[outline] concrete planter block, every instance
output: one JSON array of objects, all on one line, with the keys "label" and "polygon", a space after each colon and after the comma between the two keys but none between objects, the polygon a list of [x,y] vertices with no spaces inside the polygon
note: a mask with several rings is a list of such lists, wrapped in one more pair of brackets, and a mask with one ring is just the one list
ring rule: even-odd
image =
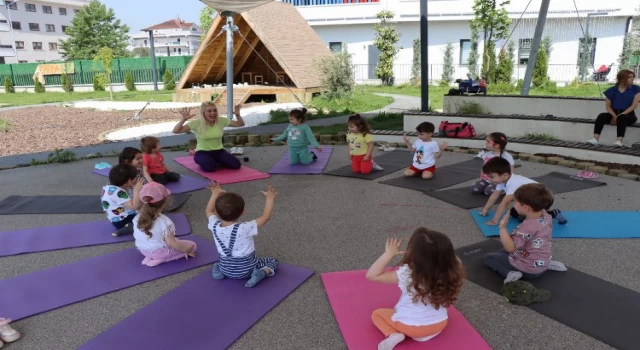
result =
[{"label": "concrete planter block", "polygon": [[256,134],[252,134],[248,135],[248,141],[247,143],[251,144],[255,144],[260,143],[260,136],[262,135]]},{"label": "concrete planter block", "polygon": [[606,173],[608,169],[607,167],[599,166],[591,166],[593,167],[589,167],[589,170],[596,173],[601,174],[606,174]]},{"label": "concrete planter block", "polygon": [[402,148],[406,149],[409,147],[404,143],[399,143],[398,145],[397,143],[397,148]]},{"label": "concrete planter block", "polygon": [[264,144],[267,144],[271,142],[271,135],[267,134],[261,134],[259,140],[260,138],[260,142]]},{"label": "concrete planter block", "polygon": [[232,143],[224,143],[223,146],[225,148],[233,148],[235,145]]},{"label": "concrete planter block", "polygon": [[223,144],[234,144],[236,141],[237,136],[235,135],[224,135],[223,138]]},{"label": "concrete planter block", "polygon": [[529,161],[540,163],[544,163],[546,162],[546,158],[541,156],[534,156],[536,155],[529,157]]},{"label": "concrete planter block", "polygon": [[333,140],[334,135],[319,135],[319,139],[318,139],[320,143],[327,143]]},{"label": "concrete planter block", "polygon": [[453,152],[458,153],[468,153],[468,150],[464,149],[457,148],[453,150]]},{"label": "concrete planter block", "polygon": [[479,150],[475,149],[468,149],[467,152],[469,154],[477,155],[479,152]]},{"label": "concrete planter block", "polygon": [[314,136],[316,140],[319,140],[320,138],[320,134],[318,133],[313,133]]},{"label": "concrete planter block", "polygon": [[628,171],[620,169],[610,169],[608,172],[609,175],[615,176],[619,176],[621,174],[627,174],[628,172]]},{"label": "concrete planter block", "polygon": [[625,174],[619,174],[618,177],[626,179],[635,181],[638,180],[638,175],[634,174],[631,174],[627,173]]},{"label": "concrete planter block", "polygon": [[560,161],[564,160],[563,158],[559,157],[548,157],[546,160],[547,163],[550,164],[559,164]]},{"label": "concrete planter block", "polygon": [[575,168],[576,164],[576,162],[575,161],[567,160],[561,159],[563,160],[558,161],[558,165],[571,168]]},{"label": "concrete planter block", "polygon": [[243,145],[247,143],[248,143],[248,135],[237,135],[236,138],[236,144]]},{"label": "concrete planter block", "polygon": [[346,137],[347,133],[345,132],[338,132],[337,135],[337,140],[340,142],[346,142]]},{"label": "concrete planter block", "polygon": [[533,155],[531,154],[526,153],[522,153],[518,155],[518,159],[523,160],[527,160]]},{"label": "concrete planter block", "polygon": [[596,166],[594,165],[596,164],[589,162],[577,162],[576,164],[576,168],[580,169],[584,169],[583,170],[588,168]]}]

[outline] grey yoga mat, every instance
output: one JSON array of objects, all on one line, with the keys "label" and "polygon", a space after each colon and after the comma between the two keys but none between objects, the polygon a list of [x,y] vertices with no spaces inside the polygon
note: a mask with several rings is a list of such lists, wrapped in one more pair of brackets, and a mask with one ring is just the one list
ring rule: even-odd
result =
[{"label": "grey yoga mat", "polygon": [[405,151],[394,151],[388,152],[380,156],[374,156],[373,160],[384,169],[380,171],[375,170],[368,174],[354,173],[351,169],[351,165],[349,165],[326,172],[323,174],[328,175],[357,178],[363,179],[372,180],[385,176],[409,166],[412,162],[412,153]]},{"label": "grey yoga mat", "polygon": [[[631,290],[571,268],[565,272],[547,271],[542,276],[528,281],[538,288],[550,290],[552,296],[550,301],[539,303],[534,303],[526,306],[535,311],[610,345],[619,349],[637,349],[640,342],[640,334],[637,330],[637,326],[640,322],[640,293]],[[462,261],[465,267],[468,280],[498,294],[503,283],[503,278],[492,270],[484,265],[483,258],[487,253],[497,252],[502,249],[502,244],[496,240],[487,240],[476,244],[456,249],[456,253]],[[554,257],[561,261],[562,257]]]},{"label": "grey yoga mat", "polygon": [[[547,186],[553,194],[558,194],[592,188],[606,185],[606,183],[589,179],[585,179],[575,176],[558,172],[552,172],[542,176],[531,178],[534,180]],[[469,187],[464,187],[439,191],[424,192],[426,195],[465,209],[469,209],[483,207],[486,203],[488,196],[481,194],[474,194]]]},{"label": "grey yoga mat", "polygon": [[[14,195],[6,198],[0,202],[0,215],[31,214],[78,214],[103,213],[99,195],[67,195],[27,196],[22,196]],[[172,194],[170,204],[165,208],[164,212],[170,212],[175,210],[182,206],[191,195],[183,193],[184,194]]]}]

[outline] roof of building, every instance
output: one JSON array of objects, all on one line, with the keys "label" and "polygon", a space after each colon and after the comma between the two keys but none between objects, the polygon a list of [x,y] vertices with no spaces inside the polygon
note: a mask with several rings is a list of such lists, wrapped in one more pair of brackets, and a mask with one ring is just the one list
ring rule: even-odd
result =
[{"label": "roof of building", "polygon": [[176,18],[171,20],[170,20],[157,24],[156,24],[142,30],[152,30],[175,29],[188,29],[190,28],[195,24],[191,22],[186,22],[180,19],[181,18]]}]

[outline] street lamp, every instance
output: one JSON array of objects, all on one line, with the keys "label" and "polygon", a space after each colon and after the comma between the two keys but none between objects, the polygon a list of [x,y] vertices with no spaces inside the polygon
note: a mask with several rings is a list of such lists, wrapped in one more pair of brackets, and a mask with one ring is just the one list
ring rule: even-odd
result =
[{"label": "street lamp", "polygon": [[582,73],[581,78],[581,82],[585,82],[586,68],[586,63],[587,65],[586,59],[588,50],[590,49],[588,44],[589,40],[589,29],[590,25],[591,17],[598,16],[603,16],[608,15],[608,12],[598,12],[596,13],[591,13],[587,14],[586,19],[586,27],[585,36],[583,40],[583,50],[581,60],[581,69]]},{"label": "street lamp", "polygon": [[13,42],[12,45],[14,53],[14,56],[17,64],[18,60],[16,45],[15,36],[11,16],[11,12],[12,10],[8,7],[12,4],[14,4],[21,0],[16,0],[9,2],[5,2],[5,6],[7,10],[9,19],[9,24],[11,27],[12,38]]}]

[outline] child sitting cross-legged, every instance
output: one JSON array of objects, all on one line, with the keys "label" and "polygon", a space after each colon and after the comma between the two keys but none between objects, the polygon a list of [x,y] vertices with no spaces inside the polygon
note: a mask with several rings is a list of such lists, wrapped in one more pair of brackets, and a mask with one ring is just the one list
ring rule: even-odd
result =
[{"label": "child sitting cross-legged", "polygon": [[528,278],[538,277],[548,270],[557,271],[566,271],[567,269],[563,263],[552,260],[552,233],[553,221],[550,215],[545,209],[552,200],[551,194],[543,184],[531,183],[519,187],[514,194],[515,201],[514,208],[518,214],[525,218],[523,222],[510,233],[507,230],[507,225],[510,215],[504,215],[500,222],[500,239],[504,248],[501,252],[487,254],[484,258],[484,263],[489,267],[505,278],[504,284],[515,281],[523,277]]},{"label": "child sitting cross-legged", "polygon": [[148,182],[157,182],[161,184],[167,184],[171,182],[179,181],[181,175],[178,173],[169,171],[167,166],[161,153],[160,140],[155,137],[149,136],[141,138],[141,148],[143,152],[143,173]]},{"label": "child sitting cross-legged", "polygon": [[206,209],[206,214],[208,218],[208,227],[212,232],[219,255],[219,261],[212,266],[212,277],[218,280],[226,278],[237,279],[248,279],[244,287],[252,288],[267,276],[273,276],[279,263],[275,258],[256,258],[253,236],[258,235],[258,229],[271,219],[276,194],[275,189],[269,186],[266,191],[262,191],[266,198],[263,214],[254,220],[246,222],[238,222],[245,210],[245,203],[243,197],[236,193],[228,193],[221,189],[220,184],[214,183],[209,186],[212,194]]},{"label": "child sitting cross-legged", "polygon": [[424,122],[415,127],[418,134],[418,139],[411,143],[407,135],[403,135],[403,139],[411,152],[414,153],[413,164],[404,170],[404,175],[408,177],[419,175],[426,180],[434,177],[436,169],[436,159],[440,157],[442,153],[448,146],[447,142],[445,142],[440,145],[435,141],[432,140],[432,136],[435,130],[435,126],[429,122]]},{"label": "child sitting cross-legged", "polygon": [[[109,220],[117,230],[111,236],[119,236],[133,233],[133,227],[131,223],[141,205],[138,194],[143,185],[143,180],[138,177],[138,171],[134,166],[127,164],[118,164],[111,169],[109,173],[109,180],[110,184],[102,187],[101,204]],[[129,191],[133,188],[132,195]]]},{"label": "child sitting cross-legged", "polygon": [[[366,278],[372,281],[398,285],[402,295],[393,309],[376,309],[372,315],[373,324],[387,337],[378,346],[378,350],[391,350],[408,336],[419,342],[427,341],[437,336],[447,326],[448,318],[447,307],[455,302],[460,291],[465,277],[464,267],[455,254],[452,242],[445,234],[420,227],[414,231],[409,241],[406,252],[400,250],[402,239],[392,238],[387,239],[385,251],[367,271]],[[398,255],[403,256],[396,271],[385,271],[385,267]]]}]

